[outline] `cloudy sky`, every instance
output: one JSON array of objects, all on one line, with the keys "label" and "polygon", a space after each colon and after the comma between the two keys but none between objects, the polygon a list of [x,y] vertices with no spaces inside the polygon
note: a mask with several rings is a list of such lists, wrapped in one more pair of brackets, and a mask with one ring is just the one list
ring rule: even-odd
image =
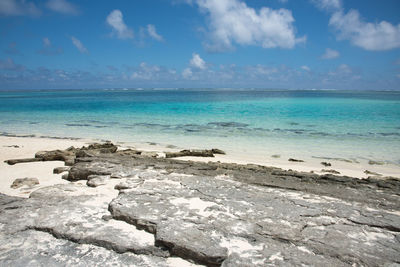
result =
[{"label": "cloudy sky", "polygon": [[0,89],[113,88],[135,88],[139,87],[186,88],[248,88],[400,90],[400,0],[182,0],[96,0],[0,0]]}]

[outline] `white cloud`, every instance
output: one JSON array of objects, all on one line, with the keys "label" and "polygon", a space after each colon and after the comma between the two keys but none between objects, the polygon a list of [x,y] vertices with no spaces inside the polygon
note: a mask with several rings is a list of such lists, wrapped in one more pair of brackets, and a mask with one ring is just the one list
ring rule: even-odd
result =
[{"label": "white cloud", "polygon": [[258,11],[253,8],[247,6],[245,2],[238,0],[196,0],[197,4],[203,12],[209,15],[209,43],[206,45],[209,50],[220,51],[232,49],[235,43],[242,45],[251,45],[260,46],[264,48],[273,48],[277,47],[284,48],[292,48],[298,43],[306,41],[306,37],[297,38],[295,33],[294,20],[291,11],[284,9],[273,10],[265,6]]},{"label": "white cloud", "polygon": [[287,3],[289,1],[287,0],[277,0],[281,3]]},{"label": "white cloud", "polygon": [[116,34],[119,39],[132,39],[134,36],[133,31],[124,23],[123,19],[123,15],[121,11],[116,9],[117,10],[114,10],[107,16],[106,21],[112,28],[114,33]]},{"label": "white cloud", "polygon": [[200,54],[194,53],[193,54],[192,59],[190,61],[190,66],[203,70],[206,69],[206,64],[204,60],[198,55]]},{"label": "white cloud", "polygon": [[29,2],[24,0],[1,0],[0,3],[0,15],[13,16],[24,15],[37,16],[41,15],[41,12],[36,6],[33,2]]},{"label": "white cloud", "polygon": [[246,72],[249,76],[253,77],[257,77],[261,76],[266,78],[269,79],[276,76],[277,75],[279,71],[277,67],[266,66],[264,65],[258,64],[254,66],[249,66],[246,68]]},{"label": "white cloud", "polygon": [[331,76],[345,76],[349,75],[353,73],[353,70],[346,64],[340,64],[336,69],[336,70],[328,72],[328,75]]},{"label": "white cloud", "polygon": [[126,78],[129,80],[137,80],[154,81],[169,80],[167,79],[173,80],[175,77],[176,72],[174,69],[170,69],[162,67],[155,65],[150,65],[144,62],[142,62],[138,67],[134,67],[134,71],[132,73],[129,77]]},{"label": "white cloud", "polygon": [[77,7],[66,0],[49,0],[46,4],[47,8],[48,8],[54,11],[65,14],[76,15],[79,13]]},{"label": "white cloud", "polygon": [[19,64],[13,63],[15,62],[11,59],[9,58],[6,60],[1,60],[0,58],[0,70],[13,71],[21,71],[25,70],[25,66]]},{"label": "white cloud", "polygon": [[58,55],[63,53],[63,49],[60,47],[54,47],[49,38],[47,37],[45,37],[42,39],[43,43],[43,48],[37,51],[40,54],[48,56]]},{"label": "white cloud", "polygon": [[338,66],[337,71],[338,73],[347,74],[353,73],[353,70],[346,64],[342,64]]},{"label": "white cloud", "polygon": [[43,37],[43,45],[46,47],[50,47],[51,46],[51,42],[50,42],[49,38],[45,37],[44,39]]},{"label": "white cloud", "polygon": [[364,22],[357,10],[351,10],[346,14],[341,11],[335,12],[330,19],[329,25],[333,27],[337,30],[339,39],[347,39],[354,45],[362,48],[366,50],[378,51],[379,50],[388,50],[400,47],[400,23],[397,26],[385,21],[374,23]]},{"label": "white cloud", "polygon": [[326,48],[325,53],[320,57],[323,59],[332,59],[336,58],[340,56],[340,53],[338,51],[328,48]]},{"label": "white cloud", "polygon": [[311,0],[311,2],[317,6],[319,8],[325,10],[336,10],[341,8],[342,6],[342,1],[340,0]]},{"label": "white cloud", "polygon": [[81,41],[73,36],[71,36],[71,39],[74,46],[82,53],[88,53],[88,52],[87,48],[83,45]]},{"label": "white cloud", "polygon": [[149,24],[148,26],[147,24],[147,29],[149,36],[158,41],[163,41],[163,37],[157,33],[155,26],[151,24]]},{"label": "white cloud", "polygon": [[182,75],[184,79],[190,79],[192,77],[193,73],[191,69],[190,68],[186,68],[182,71]]},{"label": "white cloud", "polygon": [[304,65],[300,67],[302,68],[300,69],[307,71],[307,72],[311,71],[310,67],[309,67],[305,65]]}]

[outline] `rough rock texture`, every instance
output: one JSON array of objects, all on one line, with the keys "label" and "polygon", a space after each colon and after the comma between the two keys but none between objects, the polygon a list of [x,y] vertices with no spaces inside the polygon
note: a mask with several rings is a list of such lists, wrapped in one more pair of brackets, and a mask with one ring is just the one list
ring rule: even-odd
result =
[{"label": "rough rock texture", "polygon": [[32,187],[38,184],[39,184],[39,180],[36,178],[17,178],[19,179],[15,179],[10,187],[15,189],[18,188],[25,186]]},{"label": "rough rock texture", "polygon": [[[75,163],[75,159],[79,157],[90,157],[95,156],[100,154],[113,153],[117,151],[118,147],[111,143],[98,144],[92,144],[87,147],[77,148],[71,147],[65,150],[40,151],[35,154],[35,158],[15,159],[6,160],[5,162],[10,165],[15,165],[13,164],[21,163],[41,161],[64,161],[66,166],[71,166]],[[59,170],[55,170],[55,174]]]},{"label": "rough rock texture", "polygon": [[57,167],[53,169],[53,173],[55,174],[59,174],[64,172],[69,171],[70,167]]},{"label": "rough rock texture", "polygon": [[133,266],[177,266],[177,259],[182,266],[189,266],[190,262],[210,266],[298,266],[302,265],[323,266],[394,266],[400,263],[400,181],[393,178],[367,179],[363,180],[328,174],[320,176],[314,174],[293,172],[253,165],[187,162],[145,157],[133,151],[119,151],[79,157],[69,171],[67,178],[72,181],[87,180],[88,184],[100,181],[101,186],[93,188],[82,185],[78,182],[44,188],[34,191],[28,199],[0,195],[0,265],[37,265],[41,266],[72,265],[110,265],[114,263]]},{"label": "rough rock texture", "polygon": [[214,154],[225,154],[225,152],[219,149],[213,149],[209,150],[183,150],[179,152],[167,152],[166,154],[166,158],[171,158],[188,156],[203,157],[214,157]]},{"label": "rough rock texture", "polygon": [[89,175],[88,178],[87,185],[91,187],[97,187],[102,185],[106,185],[108,180],[110,179],[110,176],[108,175]]}]

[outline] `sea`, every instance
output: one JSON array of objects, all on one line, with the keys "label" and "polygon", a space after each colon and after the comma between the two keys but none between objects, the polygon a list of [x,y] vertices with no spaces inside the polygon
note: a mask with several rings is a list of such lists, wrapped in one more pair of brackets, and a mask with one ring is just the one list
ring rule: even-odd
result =
[{"label": "sea", "polygon": [[269,158],[274,155],[302,158],[312,157],[375,160],[400,165],[400,92],[392,91],[348,91],[326,90],[271,90],[249,89],[107,89],[83,90],[28,90],[0,91],[0,134],[4,136],[23,135],[43,137],[99,139],[116,142],[149,143],[181,148],[220,148],[231,154]]}]

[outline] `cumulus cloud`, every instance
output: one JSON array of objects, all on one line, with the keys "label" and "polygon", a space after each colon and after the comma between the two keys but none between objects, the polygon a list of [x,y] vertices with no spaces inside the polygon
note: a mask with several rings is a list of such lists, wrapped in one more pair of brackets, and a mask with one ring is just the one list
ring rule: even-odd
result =
[{"label": "cumulus cloud", "polygon": [[311,71],[310,67],[309,67],[305,65],[301,66],[301,69],[308,72]]},{"label": "cumulus cloud", "polygon": [[121,11],[117,9],[115,10],[114,10],[107,16],[106,21],[108,25],[112,28],[114,34],[120,39],[131,39],[134,37],[133,30],[128,27],[125,23],[123,19],[123,15]]},{"label": "cumulus cloud", "polygon": [[144,62],[141,62],[138,67],[133,67],[134,71],[132,72],[130,76],[124,75],[123,78],[125,79],[132,80],[153,81],[157,83],[162,81],[169,80],[173,80],[176,74],[176,72],[174,69],[170,69],[156,65],[151,65]]},{"label": "cumulus cloud", "polygon": [[80,40],[73,36],[71,36],[71,39],[74,46],[82,53],[88,53],[88,51],[86,47],[84,46]]},{"label": "cumulus cloud", "polygon": [[76,15],[80,12],[78,12],[78,8],[74,5],[66,0],[50,0],[46,3],[46,7],[56,12],[57,12],[70,15]]},{"label": "cumulus cloud", "polygon": [[15,62],[11,59],[9,58],[5,60],[1,60],[0,58],[0,70],[7,71],[11,71],[20,72],[25,70],[25,66],[19,64],[13,63]]},{"label": "cumulus cloud", "polygon": [[163,37],[157,33],[155,26],[151,24],[148,24],[147,27],[147,31],[150,37],[158,41],[163,41]]},{"label": "cumulus cloud", "polygon": [[49,38],[47,37],[45,37],[42,39],[43,45],[42,49],[38,50],[37,53],[44,55],[50,56],[53,55],[58,55],[63,53],[63,49],[60,47],[54,47],[51,42]]},{"label": "cumulus cloud", "polygon": [[373,23],[365,21],[361,16],[358,10],[353,9],[346,13],[344,11],[342,5],[342,0],[309,0],[321,9],[327,10],[333,12],[329,22],[329,25],[335,29],[339,40],[349,40],[354,45],[370,51],[378,51],[395,49],[400,47],[400,24],[394,25],[386,21],[375,22]]},{"label": "cumulus cloud", "polygon": [[328,10],[328,11],[340,9],[342,6],[342,1],[340,0],[309,0],[320,9],[324,10]]},{"label": "cumulus cloud", "polygon": [[325,53],[320,57],[323,59],[332,59],[336,58],[340,56],[340,53],[338,51],[328,48],[326,48]]},{"label": "cumulus cloud", "polygon": [[45,37],[44,39],[43,37],[43,45],[46,47],[50,47],[51,46],[51,42],[50,42],[49,38]]},{"label": "cumulus cloud", "polygon": [[293,23],[295,21],[290,10],[284,9],[280,9],[276,10],[264,7],[257,11],[253,8],[247,6],[245,2],[238,0],[195,0],[202,11],[208,15],[209,33],[209,41],[205,46],[212,51],[222,51],[232,49],[235,43],[241,45],[251,45],[260,46],[264,48],[292,48],[297,44],[306,40],[305,37],[296,38],[296,31]]},{"label": "cumulus cloud", "polygon": [[185,68],[182,72],[182,77],[185,79],[197,80],[200,76],[206,73],[207,67],[206,62],[201,58],[199,54],[195,53],[193,53],[191,58],[189,62],[189,67]]},{"label": "cumulus cloud", "polygon": [[192,77],[193,73],[191,69],[189,68],[185,68],[182,72],[182,77],[185,79],[190,79]]},{"label": "cumulus cloud", "polygon": [[338,76],[342,77],[346,77],[354,73],[351,67],[346,64],[341,64],[334,70],[327,72],[328,76],[334,77],[338,77]]},{"label": "cumulus cloud", "polygon": [[190,61],[190,66],[196,68],[203,70],[206,69],[206,64],[204,60],[198,55],[200,54],[195,53],[194,52]]},{"label": "cumulus cloud", "polygon": [[391,23],[384,21],[373,23],[365,22],[361,17],[357,10],[351,10],[346,14],[342,11],[335,12],[330,19],[329,25],[335,28],[338,34],[338,39],[344,39],[349,40],[354,45],[362,48],[366,50],[376,51],[383,50],[388,50],[400,47],[400,24],[396,25],[392,25]]},{"label": "cumulus cloud", "polygon": [[22,0],[1,0],[0,3],[0,15],[13,16],[23,16],[21,15],[37,16],[41,15],[41,12],[36,6],[33,2]]}]

